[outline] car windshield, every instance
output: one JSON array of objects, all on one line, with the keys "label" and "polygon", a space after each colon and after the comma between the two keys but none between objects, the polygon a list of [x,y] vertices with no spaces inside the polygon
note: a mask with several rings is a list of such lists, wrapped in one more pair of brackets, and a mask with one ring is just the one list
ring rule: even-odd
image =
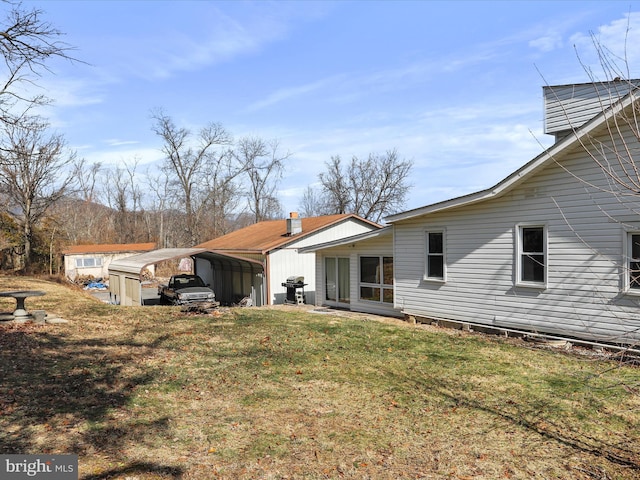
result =
[{"label": "car windshield", "polygon": [[180,288],[197,287],[204,287],[204,284],[201,278],[196,276],[196,277],[175,278],[176,287]]}]

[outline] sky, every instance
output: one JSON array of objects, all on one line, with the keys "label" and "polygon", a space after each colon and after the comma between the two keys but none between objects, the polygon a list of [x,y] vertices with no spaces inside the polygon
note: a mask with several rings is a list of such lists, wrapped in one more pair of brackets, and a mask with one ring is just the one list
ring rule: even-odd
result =
[{"label": "sky", "polygon": [[54,102],[45,112],[54,127],[85,162],[120,167],[138,160],[138,171],[157,168],[162,161],[162,140],[152,132],[151,112],[161,109],[179,125],[195,131],[212,122],[220,123],[237,139],[248,135],[278,141],[281,149],[291,154],[278,190],[284,213],[297,210],[307,185],[318,186],[318,176],[332,156],[339,155],[345,160],[397,150],[399,157],[414,162],[405,211],[491,187],[542,152],[554,140],[543,132],[542,86],[589,82],[585,67],[603,79],[593,47],[593,38],[629,64],[627,77],[640,78],[640,1],[347,1],[84,1],[24,0],[24,7],[42,9],[44,18],[65,34],[62,40],[75,48],[72,55],[83,62],[54,61],[49,64],[51,72],[38,79],[38,85]]}]

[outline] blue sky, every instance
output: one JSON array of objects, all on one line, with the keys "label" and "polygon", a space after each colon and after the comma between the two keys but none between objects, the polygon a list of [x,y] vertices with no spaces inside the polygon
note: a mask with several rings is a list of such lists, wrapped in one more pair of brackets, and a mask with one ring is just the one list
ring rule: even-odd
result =
[{"label": "blue sky", "polygon": [[140,171],[161,161],[161,141],[151,130],[150,112],[160,107],[180,125],[196,129],[210,122],[220,122],[237,138],[248,135],[278,140],[282,149],[292,152],[279,190],[284,212],[296,210],[305,187],[317,184],[317,177],[333,154],[348,159],[396,149],[400,156],[415,162],[407,210],[490,187],[540,153],[553,139],[543,133],[542,85],[589,81],[576,55],[576,49],[585,64],[597,67],[589,34],[621,56],[626,35],[631,78],[640,76],[640,1],[503,1],[323,2],[55,1],[26,1],[25,6],[43,9],[45,18],[66,34],[64,40],[77,48],[74,55],[88,64],[55,61],[51,66],[54,74],[44,76],[38,83],[56,103],[46,111],[54,126],[85,161],[119,166],[138,158]]}]

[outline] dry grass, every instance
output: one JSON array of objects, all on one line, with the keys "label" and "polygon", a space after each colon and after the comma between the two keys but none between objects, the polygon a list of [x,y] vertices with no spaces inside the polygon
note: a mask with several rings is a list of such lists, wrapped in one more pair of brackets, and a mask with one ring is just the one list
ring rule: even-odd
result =
[{"label": "dry grass", "polygon": [[[220,316],[185,315],[176,307],[121,307],[101,304],[83,292],[40,280],[0,276],[0,290],[45,289],[47,296],[27,299],[28,309],[41,308],[69,320],[68,325],[0,325],[0,453],[79,453],[81,480],[126,479],[296,478],[453,479],[634,479],[640,476],[639,394],[640,371],[635,367],[516,345],[494,338],[414,326],[399,322],[314,314],[298,309],[234,309]],[[11,311],[14,301],[0,298],[0,311]]]}]

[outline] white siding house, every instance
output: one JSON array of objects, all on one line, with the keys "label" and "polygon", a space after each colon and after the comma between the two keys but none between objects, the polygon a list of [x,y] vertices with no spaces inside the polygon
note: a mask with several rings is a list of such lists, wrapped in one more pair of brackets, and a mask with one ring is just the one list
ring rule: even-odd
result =
[{"label": "white siding house", "polygon": [[[633,168],[633,158],[640,159],[640,146],[634,108],[638,107],[637,92],[626,85],[626,95],[618,102],[604,103],[605,113],[588,102],[591,118],[571,133],[560,137],[552,147],[492,188],[477,193],[394,215],[386,219],[394,228],[395,305],[406,315],[420,318],[450,320],[483,326],[573,337],[585,340],[629,344],[640,340],[640,281],[635,279],[640,262],[640,178]],[[547,104],[546,110],[554,116],[564,107]],[[614,93],[603,95],[609,100],[620,90],[614,87]],[[622,181],[616,181],[613,175],[622,175]],[[580,118],[575,110],[571,115]]]}]

